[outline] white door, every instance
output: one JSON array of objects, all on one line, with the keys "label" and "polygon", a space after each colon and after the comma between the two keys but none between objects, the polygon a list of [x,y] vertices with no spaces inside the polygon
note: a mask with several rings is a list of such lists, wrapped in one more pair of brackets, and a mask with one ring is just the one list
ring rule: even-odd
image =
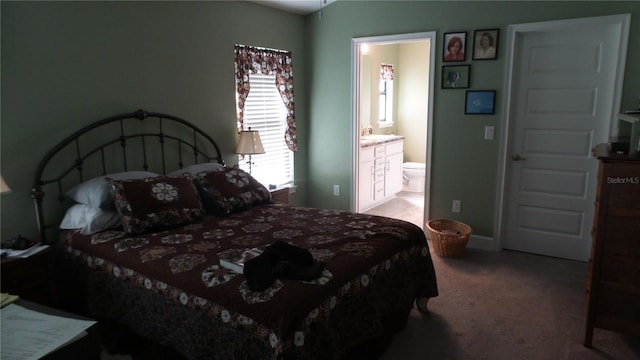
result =
[{"label": "white door", "polygon": [[597,171],[597,161],[590,155],[593,145],[607,141],[616,97],[616,84],[621,46],[621,32],[619,26],[603,23],[569,22],[566,27],[517,34],[514,44],[510,113],[510,144],[506,156],[506,198],[504,248],[563,258],[585,261],[589,258]]}]

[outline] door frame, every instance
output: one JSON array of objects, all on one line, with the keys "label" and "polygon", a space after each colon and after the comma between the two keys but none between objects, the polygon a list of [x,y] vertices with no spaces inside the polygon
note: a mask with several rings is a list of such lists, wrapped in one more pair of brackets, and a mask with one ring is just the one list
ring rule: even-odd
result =
[{"label": "door frame", "polygon": [[507,174],[507,166],[512,143],[510,134],[514,131],[515,127],[514,111],[511,107],[511,98],[515,97],[513,84],[514,80],[514,66],[516,50],[519,45],[519,37],[524,34],[543,31],[554,31],[571,28],[578,25],[599,24],[607,24],[617,26],[620,32],[620,46],[614,90],[612,111],[610,118],[609,134],[605,134],[603,141],[607,142],[610,136],[617,135],[616,119],[621,105],[621,101],[628,42],[631,14],[626,14],[613,15],[530,23],[509,25],[507,39],[507,52],[505,82],[504,90],[505,120],[502,125],[502,134],[498,168],[498,190],[496,194],[496,211],[494,229],[494,250],[498,251],[503,249],[502,234],[506,233],[506,215],[504,209],[506,209],[508,200],[506,187],[508,183]]},{"label": "door frame", "polygon": [[352,167],[351,198],[350,210],[357,213],[358,207],[358,193],[359,173],[358,169],[359,161],[359,143],[360,121],[358,114],[359,104],[359,48],[361,44],[369,44],[378,45],[419,41],[430,41],[429,58],[429,77],[427,107],[427,131],[425,172],[425,185],[423,211],[423,222],[422,229],[429,218],[429,208],[431,177],[432,151],[433,117],[433,110],[435,85],[435,66],[436,56],[435,52],[436,44],[436,31],[424,32],[388,35],[352,38],[351,47],[351,76],[352,84],[351,88],[352,102],[352,132],[351,136],[352,144]]}]

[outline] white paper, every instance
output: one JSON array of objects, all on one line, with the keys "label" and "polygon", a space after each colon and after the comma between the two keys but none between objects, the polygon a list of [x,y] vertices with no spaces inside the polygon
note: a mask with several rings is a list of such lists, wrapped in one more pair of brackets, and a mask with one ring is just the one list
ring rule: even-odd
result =
[{"label": "white paper", "polygon": [[2,249],[2,254],[6,253],[8,257],[13,258],[25,258],[35,254],[49,247],[49,245],[35,245],[25,250],[22,250]]},{"label": "white paper", "polygon": [[28,309],[15,304],[10,304],[1,310],[1,334],[0,359],[5,360],[36,360],[51,352],[82,334],[87,329],[97,322],[93,321],[81,320],[50,315]]}]

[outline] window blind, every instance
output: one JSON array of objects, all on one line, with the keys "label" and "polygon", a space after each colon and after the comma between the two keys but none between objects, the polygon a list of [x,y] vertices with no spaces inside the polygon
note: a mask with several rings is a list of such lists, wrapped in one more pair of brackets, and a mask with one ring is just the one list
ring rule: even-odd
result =
[{"label": "window blind", "polygon": [[[265,154],[252,155],[251,159],[253,163],[251,170],[253,177],[266,186],[270,184],[281,185],[293,182],[293,152],[289,150],[284,140],[286,124],[286,109],[281,97],[275,86],[275,74],[267,75],[257,73],[250,75],[250,91],[245,103],[244,122],[245,128],[259,131]],[[248,155],[244,159],[240,156],[239,163],[240,168],[249,172]]]}]

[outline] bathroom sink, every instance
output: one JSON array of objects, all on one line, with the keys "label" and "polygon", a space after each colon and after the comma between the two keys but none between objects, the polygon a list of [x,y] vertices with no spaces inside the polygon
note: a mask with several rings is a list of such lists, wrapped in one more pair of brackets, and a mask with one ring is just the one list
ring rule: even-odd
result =
[{"label": "bathroom sink", "polygon": [[373,134],[372,135],[368,135],[364,136],[361,137],[361,140],[368,141],[375,141],[391,139],[397,137],[396,135]]},{"label": "bathroom sink", "polygon": [[391,141],[404,138],[402,136],[394,135],[373,134],[371,135],[361,136],[360,141],[360,145],[363,146],[367,146],[376,144],[380,143],[384,143],[390,141]]}]

